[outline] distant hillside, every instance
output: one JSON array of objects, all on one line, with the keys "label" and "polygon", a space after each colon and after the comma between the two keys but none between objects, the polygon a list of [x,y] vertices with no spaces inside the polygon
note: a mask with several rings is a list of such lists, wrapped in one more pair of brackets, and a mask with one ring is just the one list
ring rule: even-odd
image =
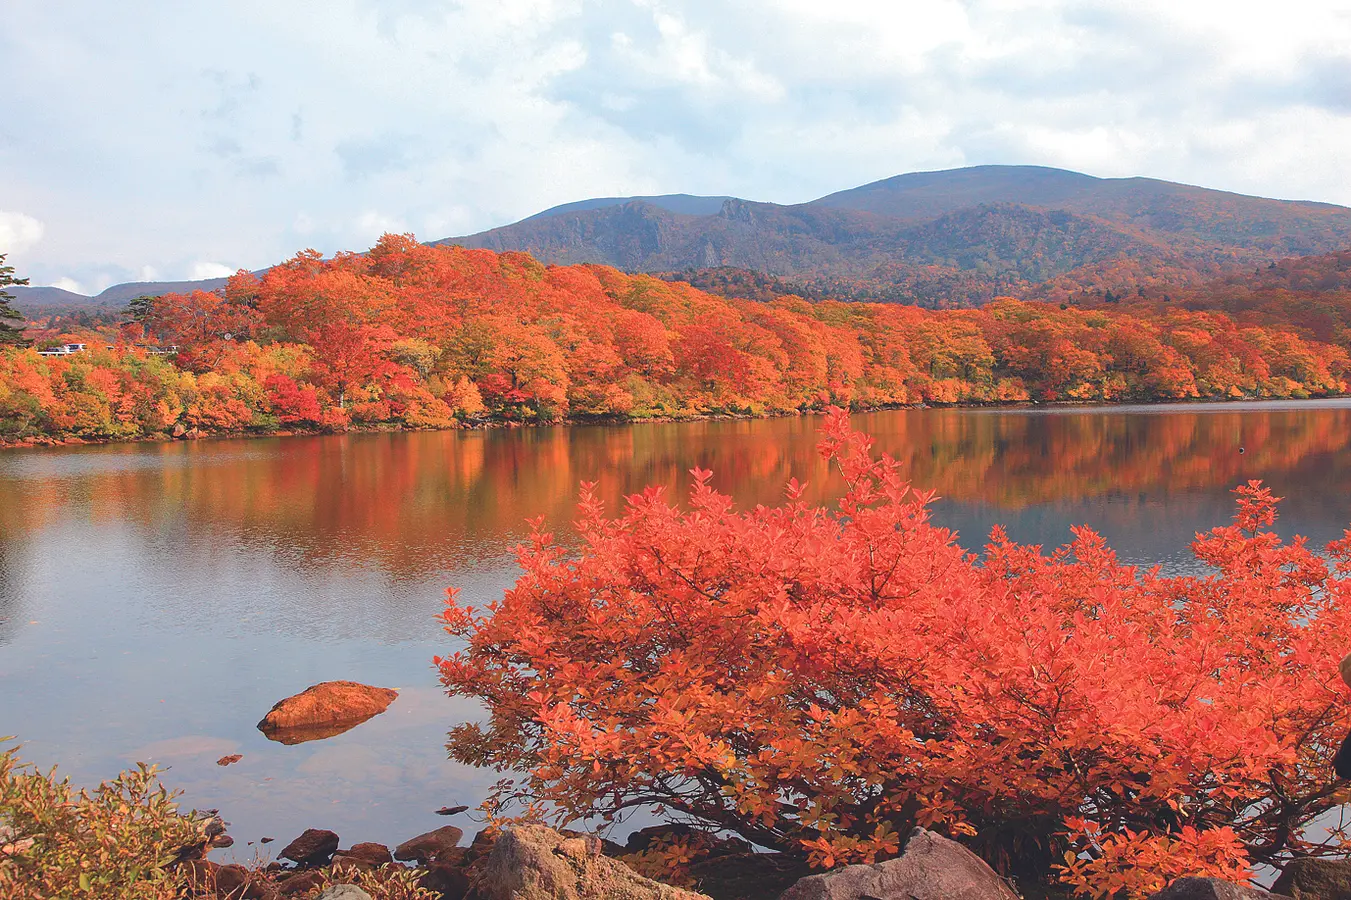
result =
[{"label": "distant hillside", "polygon": [[213,291],[225,286],[227,278],[216,278],[194,281],[160,282],[136,282],[113,285],[96,295],[90,296],[50,286],[14,287],[8,290],[15,297],[14,307],[22,311],[45,311],[95,307],[119,307],[139,296],[160,296],[171,293],[184,293],[196,290]]},{"label": "distant hillside", "polygon": [[92,305],[93,299],[85,295],[50,286],[23,287],[23,286],[6,288],[7,293],[14,297],[14,308],[22,310],[29,310],[41,307]]},{"label": "distant hillside", "polygon": [[1332,253],[1283,259],[1261,267],[1238,272],[1192,287],[1160,296],[1157,291],[1147,292],[1145,297],[1131,297],[1122,307],[1146,315],[1162,315],[1168,310],[1219,311],[1243,325],[1256,326],[1274,331],[1290,331],[1305,339],[1351,347],[1351,250]]},{"label": "distant hillside", "polygon": [[437,242],[503,251],[524,250],[549,263],[600,263],[637,273],[743,269],[770,276],[799,293],[941,305],[981,303],[1001,293],[1068,296],[1080,291],[1125,293],[1164,282],[1187,286],[1287,256],[1319,254],[1351,246],[1351,209],[1322,203],[1265,199],[1144,178],[1106,179],[1043,167],[987,166],[899,176],[789,207],[730,198],[696,197],[608,198],[563,205],[506,227]]}]

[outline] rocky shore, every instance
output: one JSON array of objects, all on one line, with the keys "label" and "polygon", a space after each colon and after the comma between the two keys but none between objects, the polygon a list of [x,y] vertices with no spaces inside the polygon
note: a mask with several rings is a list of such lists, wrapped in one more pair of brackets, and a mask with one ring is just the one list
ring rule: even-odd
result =
[{"label": "rocky shore", "polygon": [[[922,828],[913,829],[898,857],[872,865],[851,865],[811,874],[803,860],[774,853],[754,853],[746,843],[677,825],[654,826],[634,833],[623,846],[593,835],[533,825],[481,830],[465,847],[461,828],[446,826],[412,838],[391,849],[378,843],[357,843],[343,849],[339,834],[310,828],[279,851],[280,860],[252,869],[239,864],[221,865],[204,858],[208,844],[177,863],[188,876],[189,896],[201,900],[597,900],[1021,900],[1018,886],[1005,879],[963,845]],[[1180,877],[1148,900],[1351,900],[1351,861],[1299,860],[1287,867],[1271,891],[1212,878]],[[669,883],[640,874],[646,853],[677,840],[694,849],[694,862],[681,866]]]}]

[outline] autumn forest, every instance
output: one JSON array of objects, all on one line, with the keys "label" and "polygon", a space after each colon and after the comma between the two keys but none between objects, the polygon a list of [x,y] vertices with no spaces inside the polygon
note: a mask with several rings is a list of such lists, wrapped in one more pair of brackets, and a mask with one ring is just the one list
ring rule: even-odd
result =
[{"label": "autumn forest", "polygon": [[366,253],[341,253],[328,260],[308,250],[258,276],[241,271],[221,290],[135,300],[121,321],[98,329],[30,331],[32,337],[85,342],[85,352],[45,357],[34,346],[0,351],[0,438],[10,441],[74,438],[92,440],[383,427],[430,429],[479,424],[773,415],[843,406],[857,410],[913,405],[1316,397],[1344,394],[1351,374],[1351,305],[1345,292],[1347,253],[1291,260],[1168,297],[1061,303],[998,298],[980,308],[934,310],[896,304],[806,300],[790,295],[759,301],[714,295],[681,282],[594,265],[545,266],[523,253],[422,245],[409,235],[386,235]]}]

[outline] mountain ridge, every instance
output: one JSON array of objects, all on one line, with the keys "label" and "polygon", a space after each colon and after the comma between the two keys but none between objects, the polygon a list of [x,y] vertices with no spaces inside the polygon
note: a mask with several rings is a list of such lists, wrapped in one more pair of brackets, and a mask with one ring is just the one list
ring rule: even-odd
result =
[{"label": "mountain ridge", "polygon": [[20,286],[7,289],[15,297],[15,307],[21,309],[48,308],[77,306],[82,307],[120,306],[139,296],[160,296],[171,293],[191,292],[196,290],[211,291],[217,290],[226,284],[227,278],[155,282],[131,282],[112,285],[95,295],[86,295],[53,286]]},{"label": "mountain ridge", "polygon": [[[637,273],[741,268],[788,280],[807,293],[832,284],[853,298],[972,305],[1002,292],[1024,293],[1054,281],[1053,295],[1137,289],[1166,277],[1187,285],[1279,258],[1325,253],[1351,246],[1351,209],[1319,201],[1271,199],[1142,177],[1106,179],[1065,170],[1033,166],[982,166],[898,175],[798,204],[779,204],[725,197],[716,212],[707,212],[717,197],[701,197],[703,215],[677,211],[648,197],[608,198],[566,204],[506,226],[431,243],[530,253],[545,264],[598,263]],[[936,285],[966,285],[944,297]]]},{"label": "mountain ridge", "polygon": [[[1271,199],[1143,177],[1105,178],[1042,166],[975,166],[897,175],[795,204],[779,204],[718,195],[667,194],[588,199],[557,205],[513,223],[466,236],[430,241],[498,251],[526,251],[547,264],[596,263],[629,271],[716,282],[730,269],[760,274],[782,289],[808,296],[939,305],[977,305],[1002,294],[1061,301],[1086,294],[1115,296],[1147,290],[1181,290],[1284,258],[1316,255],[1351,248],[1351,208],[1319,201]],[[53,287],[12,287],[17,308],[29,310],[120,306],[137,296],[221,288],[225,278],[196,281],[130,282],[87,296]]]}]

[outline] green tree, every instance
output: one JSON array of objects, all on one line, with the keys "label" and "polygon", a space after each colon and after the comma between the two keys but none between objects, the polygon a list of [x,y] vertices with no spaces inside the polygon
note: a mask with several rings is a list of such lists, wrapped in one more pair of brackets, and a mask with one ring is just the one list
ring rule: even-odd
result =
[{"label": "green tree", "polygon": [[156,297],[151,295],[142,295],[130,300],[124,313],[135,322],[148,329],[147,322],[154,310]]},{"label": "green tree", "polygon": [[22,336],[25,329],[24,317],[10,306],[13,296],[3,289],[12,285],[26,285],[30,282],[27,278],[19,279],[13,277],[14,267],[5,265],[6,254],[0,254],[0,345],[28,346],[30,342]]}]

